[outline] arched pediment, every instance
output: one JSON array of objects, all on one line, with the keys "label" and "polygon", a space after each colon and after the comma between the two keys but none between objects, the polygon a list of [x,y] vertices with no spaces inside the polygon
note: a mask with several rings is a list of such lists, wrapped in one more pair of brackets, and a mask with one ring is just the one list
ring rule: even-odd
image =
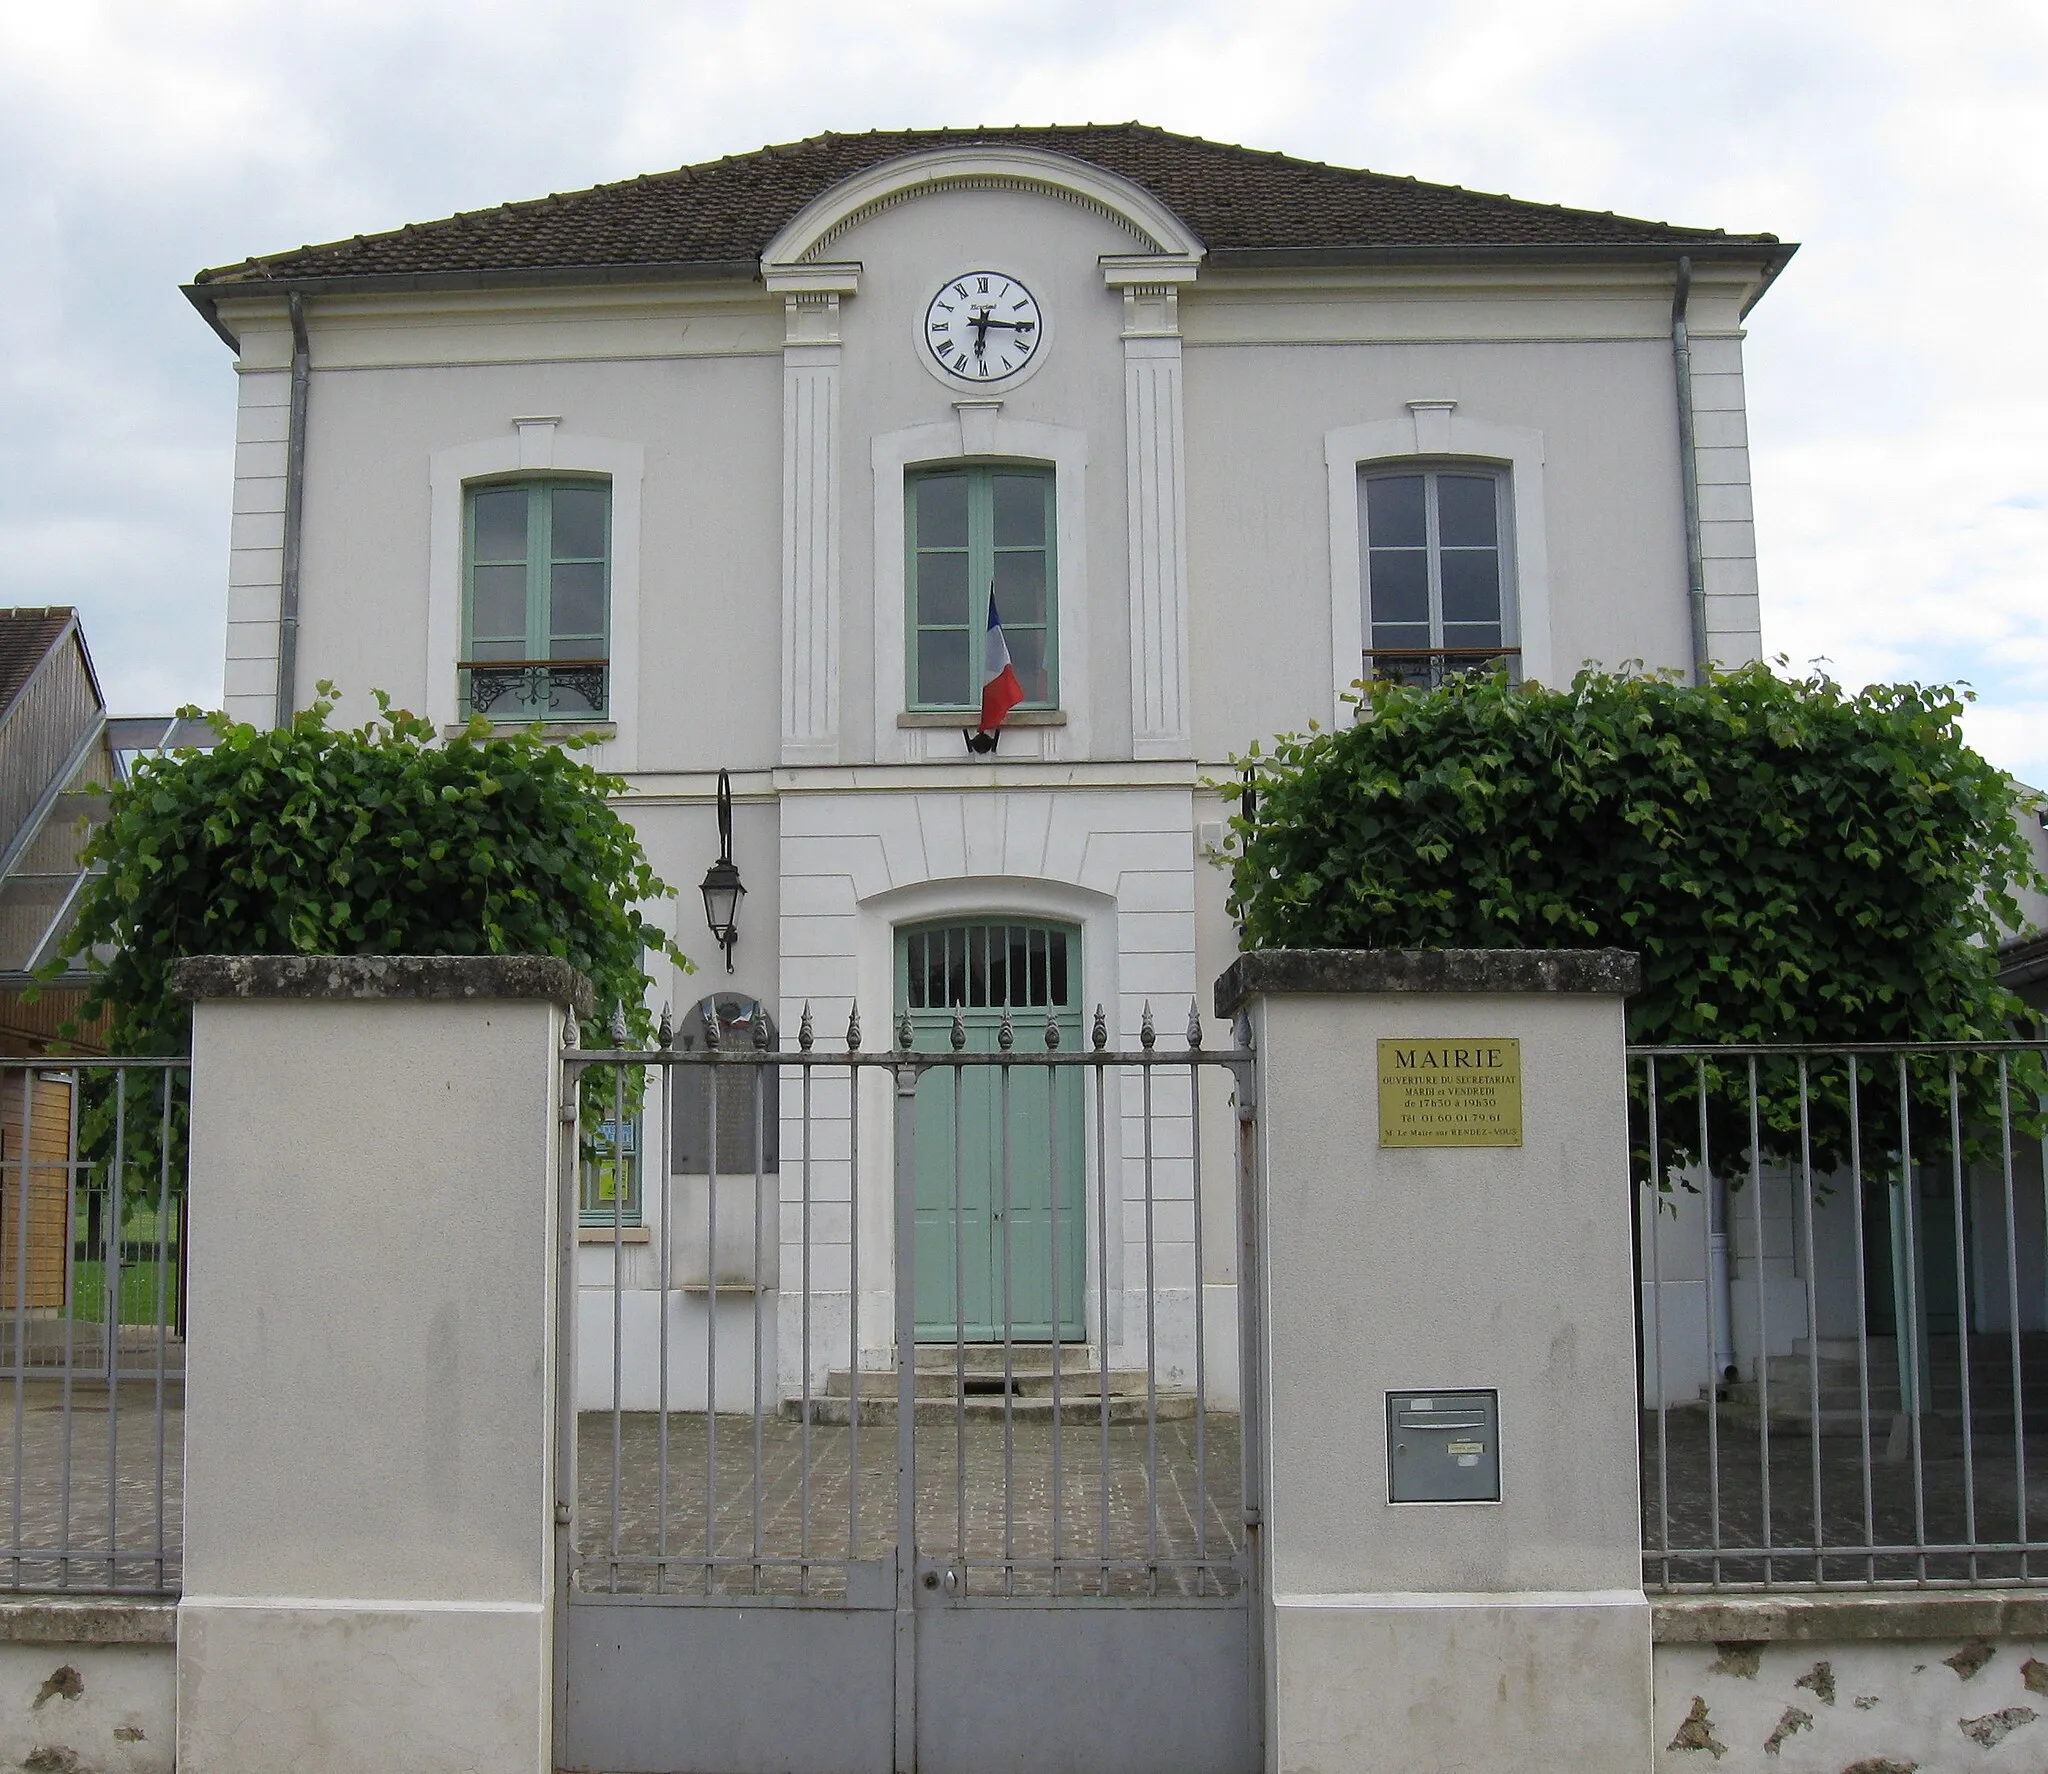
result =
[{"label": "arched pediment", "polygon": [[906,154],[848,178],[813,199],[781,230],[762,255],[764,273],[825,258],[832,243],[867,217],[921,195],[950,189],[979,188],[1033,191],[1089,210],[1126,229],[1144,252],[1199,258],[1205,248],[1191,228],[1155,196],[1132,182],[1072,156],[1035,149],[978,145]]}]

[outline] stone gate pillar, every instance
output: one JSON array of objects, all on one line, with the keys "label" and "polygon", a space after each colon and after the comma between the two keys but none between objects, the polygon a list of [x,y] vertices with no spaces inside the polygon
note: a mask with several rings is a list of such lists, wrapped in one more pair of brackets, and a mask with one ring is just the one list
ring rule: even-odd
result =
[{"label": "stone gate pillar", "polygon": [[1275,952],[1243,956],[1217,985],[1217,1012],[1248,1017],[1259,1060],[1259,1354],[1266,1411],[1261,1587],[1269,1769],[1641,1774],[1652,1762],[1650,1611],[1641,1587],[1633,1269],[1622,1003],[1640,982],[1637,958],[1621,951]]},{"label": "stone gate pillar", "polygon": [[532,958],[207,958],[180,963],[175,983],[194,1002],[183,1580],[178,1636],[178,1765],[199,1774],[378,1774],[551,1769],[557,1297],[560,1284],[559,1055],[566,1008],[589,1006],[589,985],[561,961]]}]

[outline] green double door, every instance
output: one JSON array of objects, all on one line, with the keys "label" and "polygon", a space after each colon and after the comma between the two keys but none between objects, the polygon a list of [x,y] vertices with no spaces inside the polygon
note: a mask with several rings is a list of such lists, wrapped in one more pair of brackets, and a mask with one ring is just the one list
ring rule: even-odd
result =
[{"label": "green double door", "polygon": [[[1011,1066],[935,1067],[919,1080],[915,1122],[916,1225],[915,1292],[917,1336],[920,1341],[1000,1341],[1082,1340],[1087,1240],[1083,1187],[1085,1098],[1081,1068],[1034,1065],[1025,1060]],[[1076,1053],[1082,1046],[1079,933],[1064,927],[1014,919],[915,927],[898,933],[898,993],[912,1020],[917,1052],[948,1054],[956,1014],[965,1027],[967,1052],[996,1053],[1003,1016],[1010,1015],[1019,1055],[1042,1055],[1049,1014],[1061,1031],[1060,1052]]]}]

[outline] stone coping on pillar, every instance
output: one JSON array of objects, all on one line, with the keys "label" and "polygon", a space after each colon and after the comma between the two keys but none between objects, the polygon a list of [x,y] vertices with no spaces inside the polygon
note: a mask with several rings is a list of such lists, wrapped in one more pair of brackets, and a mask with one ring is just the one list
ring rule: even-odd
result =
[{"label": "stone coping on pillar", "polygon": [[1248,999],[1262,995],[1443,994],[1634,994],[1642,987],[1639,955],[1623,949],[1461,949],[1425,950],[1276,949],[1243,953],[1215,983],[1215,1014],[1231,1018]]},{"label": "stone coping on pillar", "polygon": [[483,1001],[494,1000],[546,1000],[589,1015],[595,999],[589,979],[562,959],[545,956],[305,956],[220,955],[183,958],[172,965],[172,990],[184,1000],[268,999]]}]

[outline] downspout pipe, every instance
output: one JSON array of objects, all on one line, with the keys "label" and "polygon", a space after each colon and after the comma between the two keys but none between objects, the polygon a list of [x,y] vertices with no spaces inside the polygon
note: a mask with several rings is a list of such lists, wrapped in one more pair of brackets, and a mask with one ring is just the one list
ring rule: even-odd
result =
[{"label": "downspout pipe", "polygon": [[1704,564],[1700,517],[1691,354],[1687,321],[1692,271],[1690,255],[1678,258],[1671,323],[1678,426],[1679,454],[1687,560],[1693,684],[1705,684],[1710,668]]},{"label": "downspout pipe", "polygon": [[301,294],[293,290],[286,296],[293,341],[283,523],[275,726],[288,727],[296,710],[295,684],[299,621],[306,438],[310,379],[310,350]]}]

